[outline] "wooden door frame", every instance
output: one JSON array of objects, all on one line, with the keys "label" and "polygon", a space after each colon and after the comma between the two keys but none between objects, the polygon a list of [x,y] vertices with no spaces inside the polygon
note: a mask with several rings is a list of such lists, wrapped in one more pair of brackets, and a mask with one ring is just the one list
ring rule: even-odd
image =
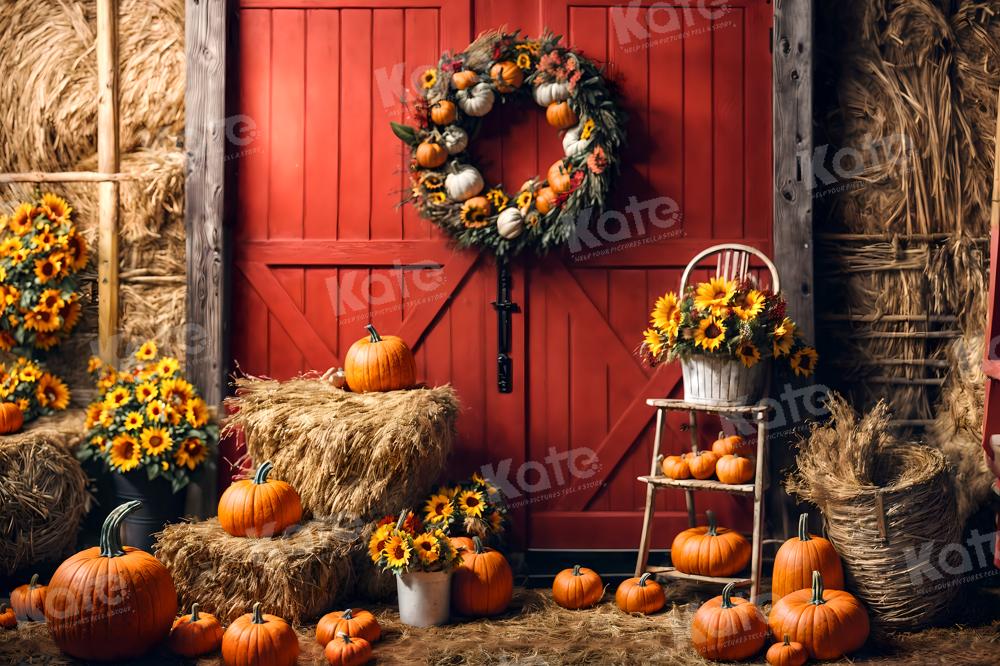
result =
[{"label": "wooden door frame", "polygon": [[[236,191],[226,164],[227,138],[227,80],[235,59],[226,57],[234,42],[238,0],[186,0],[186,153],[185,212],[187,243],[187,368],[190,378],[199,386],[209,403],[219,405],[226,394],[230,364],[228,338],[231,226],[226,215]],[[775,262],[782,277],[789,306],[807,339],[813,339],[813,244],[811,184],[812,126],[813,0],[772,0],[774,5],[774,23],[772,33],[773,203],[772,236]]]}]

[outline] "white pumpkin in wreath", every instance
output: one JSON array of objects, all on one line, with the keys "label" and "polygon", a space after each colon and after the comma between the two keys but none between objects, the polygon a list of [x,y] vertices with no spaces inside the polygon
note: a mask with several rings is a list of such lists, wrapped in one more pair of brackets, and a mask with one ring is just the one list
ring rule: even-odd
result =
[{"label": "white pumpkin in wreath", "polygon": [[453,125],[446,128],[442,133],[442,143],[450,155],[454,155],[464,151],[468,144],[468,134],[461,128]]},{"label": "white pumpkin in wreath", "polygon": [[563,138],[562,143],[565,155],[569,157],[585,151],[591,143],[591,139],[581,139],[581,123],[567,130]]},{"label": "white pumpkin in wreath", "polygon": [[497,230],[500,236],[508,240],[516,238],[522,233],[524,226],[524,219],[522,213],[516,208],[512,206],[504,209],[498,216],[497,221]]},{"label": "white pumpkin in wreath", "polygon": [[543,107],[547,107],[551,104],[561,102],[567,100],[569,96],[569,90],[568,85],[564,82],[551,82],[547,83],[542,83],[535,87],[533,95],[537,104]]},{"label": "white pumpkin in wreath", "polygon": [[459,105],[463,112],[470,116],[479,117],[487,115],[493,107],[495,99],[494,93],[490,85],[486,83],[479,83],[470,88],[456,92],[456,97]]},{"label": "white pumpkin in wreath", "polygon": [[468,165],[455,167],[445,179],[445,189],[449,198],[454,201],[465,201],[481,192],[484,186],[483,178],[477,169]]}]

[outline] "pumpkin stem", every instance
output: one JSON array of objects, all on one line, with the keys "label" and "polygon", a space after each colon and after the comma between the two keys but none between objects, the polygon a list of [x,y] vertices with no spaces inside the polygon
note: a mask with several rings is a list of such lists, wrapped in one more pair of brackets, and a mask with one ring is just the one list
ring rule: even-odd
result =
[{"label": "pumpkin stem", "polygon": [[191,622],[194,623],[200,621],[199,608],[199,604],[196,602],[191,605]]},{"label": "pumpkin stem", "polygon": [[29,590],[35,589],[38,585],[39,574],[35,573],[32,576],[29,582]]},{"label": "pumpkin stem", "polygon": [[343,632],[337,632],[336,637],[341,638],[345,644],[349,644],[352,642],[351,638],[347,633]]},{"label": "pumpkin stem", "polygon": [[824,599],[824,588],[822,574],[818,571],[814,570],[812,573],[812,597],[810,601],[811,605],[821,605],[826,603]]},{"label": "pumpkin stem", "polygon": [[580,576],[581,565],[577,564],[573,566],[573,575],[576,576]]},{"label": "pumpkin stem", "polygon": [[253,483],[258,485],[266,483],[269,475],[273,468],[273,464],[269,461],[266,461],[259,467],[253,479]]},{"label": "pumpkin stem", "polygon": [[476,554],[482,554],[484,551],[482,542],[479,536],[473,536],[474,550]]},{"label": "pumpkin stem", "polygon": [[717,440],[718,439],[720,440],[724,439],[724,431],[719,431]]},{"label": "pumpkin stem", "polygon": [[256,602],[253,607],[252,612],[252,624],[266,624],[262,616],[261,606],[261,602]]},{"label": "pumpkin stem", "polygon": [[789,634],[785,633],[783,637],[783,642],[784,646],[790,646],[790,638]]},{"label": "pumpkin stem", "polygon": [[372,324],[368,324],[365,328],[369,333],[370,337],[369,342],[372,343],[377,343],[382,341],[382,339]]},{"label": "pumpkin stem", "polygon": [[717,524],[714,512],[710,510],[706,510],[706,516],[708,523],[708,528],[707,535],[713,537],[718,536],[717,531]]},{"label": "pumpkin stem", "polygon": [[641,575],[638,581],[637,586],[641,587],[645,587],[647,582],[652,575],[649,571]]},{"label": "pumpkin stem", "polygon": [[799,518],[798,529],[798,539],[801,541],[807,541],[812,540],[808,530],[808,513],[802,513]]},{"label": "pumpkin stem", "polygon": [[143,504],[138,500],[134,500],[116,507],[107,517],[102,525],[100,540],[100,557],[117,557],[125,555],[121,541],[120,526],[125,517],[140,508]]},{"label": "pumpkin stem", "polygon": [[341,619],[345,620],[349,620],[352,619],[352,608],[348,608],[342,612],[341,615]]},{"label": "pumpkin stem", "polygon": [[734,608],[731,599],[732,593],[735,587],[735,583],[729,583],[723,588],[722,595],[722,599],[721,608],[726,609]]}]

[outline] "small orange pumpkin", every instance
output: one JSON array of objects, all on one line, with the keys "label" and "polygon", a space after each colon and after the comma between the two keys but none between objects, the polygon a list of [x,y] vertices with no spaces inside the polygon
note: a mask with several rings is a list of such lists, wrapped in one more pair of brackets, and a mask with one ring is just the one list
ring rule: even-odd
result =
[{"label": "small orange pumpkin", "polygon": [[47,586],[38,584],[39,574],[34,574],[31,578],[29,583],[15,588],[10,595],[10,604],[19,620],[44,622],[45,618],[44,611]]},{"label": "small orange pumpkin", "polygon": [[803,666],[808,659],[808,653],[800,642],[791,642],[788,634],[784,634],[783,638],[783,642],[774,643],[767,651],[766,658],[767,663],[772,666]]},{"label": "small orange pumpkin", "polygon": [[511,92],[522,85],[524,78],[523,70],[513,62],[507,61],[495,63],[491,69],[490,74],[496,88],[499,92],[506,93]]},{"label": "small orange pumpkin", "polygon": [[475,546],[472,538],[467,536],[460,536],[456,537],[450,537],[449,540],[452,546],[457,551],[464,550],[474,550]]},{"label": "small orange pumpkin", "polygon": [[445,147],[433,142],[425,141],[418,145],[415,155],[417,163],[422,167],[427,168],[435,168],[440,166],[447,161],[448,153]]},{"label": "small orange pumpkin", "polygon": [[193,603],[191,609],[191,613],[180,617],[175,620],[168,638],[167,645],[172,652],[185,657],[192,658],[217,651],[221,647],[223,636],[223,629],[220,622],[214,615],[206,613],[199,613],[199,604]]},{"label": "small orange pumpkin", "polygon": [[673,541],[670,553],[674,567],[680,572],[697,575],[724,577],[733,575],[746,567],[751,558],[751,547],[745,538],[739,533],[724,527],[718,527],[713,511],[709,510],[705,514],[709,525],[690,528],[679,533]]},{"label": "small orange pumpkin", "polygon": [[569,191],[572,187],[571,172],[567,167],[563,160],[558,160],[550,166],[547,172],[547,181],[550,188],[557,194],[561,194]]},{"label": "small orange pumpkin", "polygon": [[815,570],[812,574],[812,588],[795,591],[781,598],[772,608],[768,622],[774,637],[788,635],[792,641],[800,642],[812,658],[820,660],[833,660],[861,648],[868,638],[870,626],[866,609],[854,596],[845,591],[824,589],[822,573]]},{"label": "small orange pumpkin", "polygon": [[622,582],[618,588],[615,596],[618,607],[626,613],[637,613],[648,614],[658,612],[665,604],[665,596],[662,586],[647,572],[636,578],[629,578]]},{"label": "small orange pumpkin", "polygon": [[360,666],[369,662],[373,657],[373,650],[370,642],[360,637],[352,637],[340,631],[325,647],[324,654],[328,663],[334,666]]},{"label": "small orange pumpkin", "polygon": [[233,622],[226,630],[223,637],[221,650],[224,663],[228,665],[292,666],[296,663],[300,649],[296,633],[287,621],[277,616],[262,613],[260,601],[253,605],[252,613],[244,615]]},{"label": "small orange pumpkin", "polygon": [[706,659],[722,661],[737,661],[746,659],[760,652],[766,642],[768,631],[765,619],[759,608],[745,599],[732,596],[735,584],[730,582],[724,588],[721,596],[715,597],[706,602],[698,609],[692,622],[691,631],[692,642],[696,651]]},{"label": "small orange pumpkin", "polygon": [[822,575],[825,587],[829,589],[843,590],[845,586],[844,573],[840,558],[832,544],[825,538],[808,533],[808,513],[802,513],[799,518],[797,537],[793,537],[782,544],[775,556],[772,583],[772,601],[776,602],[783,597],[797,590],[810,588],[812,579],[812,571],[819,571]]},{"label": "small orange pumpkin", "polygon": [[286,482],[267,478],[274,466],[269,462],[264,462],[258,469],[253,478],[236,481],[227,488],[220,499],[218,507],[218,516],[221,527],[230,535],[240,537],[262,538],[281,534],[289,527],[298,523],[302,516],[301,500],[296,490]]},{"label": "small orange pumpkin", "polygon": [[750,456],[754,451],[753,442],[749,442],[739,435],[735,435],[726,436],[724,432],[720,431],[716,440],[712,443],[711,450],[720,458],[725,455],[741,455]]},{"label": "small orange pumpkin", "polygon": [[323,616],[317,624],[316,633],[316,639],[319,644],[325,646],[339,634],[343,633],[352,638],[362,638],[372,644],[381,638],[381,627],[373,614],[368,611],[349,608],[341,612],[332,612]]},{"label": "small orange pumpkin", "polygon": [[463,70],[452,74],[452,85],[459,90],[463,90],[474,86],[478,81],[478,75],[475,71],[469,70]]},{"label": "small orange pumpkin", "polygon": [[550,187],[542,187],[537,192],[535,196],[535,205],[537,210],[542,214],[546,214],[555,207],[558,194]]},{"label": "small orange pumpkin", "polygon": [[390,391],[411,388],[416,382],[416,363],[410,348],[400,337],[392,335],[381,336],[371,323],[365,327],[369,335],[356,341],[349,349],[345,358],[345,371],[348,385],[352,391],[357,393]]},{"label": "small orange pumpkin", "polygon": [[664,475],[671,479],[680,480],[691,478],[691,472],[687,460],[682,456],[673,455],[665,457],[661,462],[661,468]]},{"label": "small orange pumpkin", "polygon": [[684,454],[684,457],[687,462],[693,477],[700,480],[709,479],[715,472],[718,457],[710,451],[703,451],[699,450]]},{"label": "small orange pumpkin", "polygon": [[473,549],[460,551],[461,561],[452,578],[452,607],[459,614],[472,617],[485,617],[499,614],[505,611],[511,602],[513,591],[513,575],[510,565],[501,553],[491,548],[484,547],[478,536],[473,536]]},{"label": "small orange pumpkin", "polygon": [[8,402],[0,403],[0,434],[10,434],[18,432],[23,426],[24,422],[24,416],[22,411],[16,404]]},{"label": "small orange pumpkin", "polygon": [[438,125],[447,125],[453,123],[457,116],[457,109],[455,104],[448,100],[439,100],[432,105],[430,111],[432,121]]},{"label": "small orange pumpkin", "polygon": [[17,625],[17,618],[14,610],[5,603],[0,603],[0,629],[16,629]]},{"label": "small orange pumpkin", "polygon": [[604,590],[603,582],[599,574],[591,569],[576,565],[571,569],[564,569],[554,579],[552,591],[554,601],[562,607],[573,610],[588,608],[597,604],[603,596]]},{"label": "small orange pumpkin", "polygon": [[550,103],[546,110],[546,119],[549,125],[560,130],[567,129],[576,125],[579,119],[577,115],[570,106],[568,101]]},{"label": "small orange pumpkin", "polygon": [[749,458],[739,455],[726,454],[716,463],[716,473],[719,481],[725,484],[742,484],[746,483],[754,478],[755,473],[753,461]]}]

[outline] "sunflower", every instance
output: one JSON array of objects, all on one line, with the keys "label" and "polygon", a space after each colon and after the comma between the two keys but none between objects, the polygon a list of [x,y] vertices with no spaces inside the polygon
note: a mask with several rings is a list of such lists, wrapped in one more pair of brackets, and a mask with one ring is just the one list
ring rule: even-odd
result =
[{"label": "sunflower", "polygon": [[484,196],[492,203],[494,208],[498,211],[502,210],[509,204],[509,198],[500,188],[493,188]]},{"label": "sunflower", "polygon": [[34,235],[31,240],[31,244],[35,247],[35,253],[48,252],[56,243],[56,236],[51,231],[47,224],[43,229]]},{"label": "sunflower", "polygon": [[725,338],[726,328],[722,321],[713,316],[707,316],[699,323],[694,332],[694,338],[696,345],[700,346],[709,352],[714,351],[721,345]]},{"label": "sunflower", "polygon": [[425,70],[421,76],[421,84],[424,89],[430,89],[437,83],[438,77],[437,69],[430,68]]},{"label": "sunflower", "polygon": [[751,290],[739,297],[734,301],[733,310],[742,321],[750,321],[763,311],[765,304],[765,298],[764,294],[757,290]]},{"label": "sunflower", "polygon": [[166,421],[173,426],[178,426],[185,417],[186,406],[184,412],[177,408],[168,404],[166,407],[165,412]]},{"label": "sunflower", "polygon": [[181,378],[170,378],[163,380],[161,387],[161,394],[162,398],[167,404],[186,409],[187,403],[193,398],[194,388],[190,383]]},{"label": "sunflower", "polygon": [[146,416],[148,420],[157,423],[162,423],[166,421],[166,406],[161,400],[153,400],[146,406]]},{"label": "sunflower", "polygon": [[444,185],[444,181],[438,173],[428,172],[423,175],[420,179],[420,183],[426,190],[440,190]]},{"label": "sunflower", "polygon": [[375,530],[369,540],[368,547],[369,554],[373,562],[378,562],[381,558],[392,529],[392,524],[385,524]]},{"label": "sunflower", "polygon": [[131,411],[126,416],[123,427],[127,430],[139,430],[144,424],[144,417],[140,411]]},{"label": "sunflower", "polygon": [[9,237],[0,242],[0,256],[6,257],[11,255],[18,250],[22,249],[23,245],[19,239],[14,237]]},{"label": "sunflower", "polygon": [[70,398],[70,393],[66,384],[60,379],[48,373],[43,373],[38,382],[36,389],[36,397],[41,407],[57,410],[63,410],[67,408]]},{"label": "sunflower", "polygon": [[450,519],[454,512],[454,508],[450,498],[444,494],[437,494],[428,499],[424,507],[425,515],[425,521],[429,523],[434,523],[445,522]]},{"label": "sunflower", "polygon": [[142,431],[141,440],[143,447],[148,454],[154,456],[170,451],[173,447],[173,442],[169,433],[164,428],[147,428]]},{"label": "sunflower", "polygon": [[58,276],[62,269],[62,262],[53,255],[35,260],[35,274],[41,284],[44,284]]},{"label": "sunflower", "polygon": [[195,398],[188,403],[185,412],[185,416],[189,424],[195,428],[201,428],[208,420],[209,415],[206,403],[202,398]]},{"label": "sunflower", "polygon": [[536,210],[531,210],[526,217],[526,225],[532,228],[536,227],[541,219],[541,214]]},{"label": "sunflower", "polygon": [[35,209],[33,205],[28,203],[21,203],[14,211],[7,224],[8,228],[16,234],[22,236],[31,230],[33,225],[32,219],[34,218]]},{"label": "sunflower", "polygon": [[163,357],[156,365],[155,370],[158,374],[164,377],[169,377],[178,371],[179,367],[179,361],[172,357]]},{"label": "sunflower", "polygon": [[37,333],[34,342],[34,347],[44,350],[49,350],[58,344],[61,339],[58,334],[49,332],[50,333]]},{"label": "sunflower", "polygon": [[476,517],[481,517],[484,509],[484,500],[481,492],[472,490],[465,490],[458,497],[458,506],[465,515]]},{"label": "sunflower", "polygon": [[444,192],[440,191],[430,192],[428,196],[428,201],[433,204],[438,205],[444,205],[447,201],[447,197]]},{"label": "sunflower", "polygon": [[33,330],[41,332],[49,332],[57,330],[61,327],[61,323],[57,314],[49,310],[41,308],[37,308],[25,314],[24,327],[28,330]]},{"label": "sunflower", "polygon": [[530,55],[523,52],[517,55],[516,63],[519,68],[526,70],[531,68],[532,64]]},{"label": "sunflower", "polygon": [[139,402],[144,404],[157,397],[158,393],[158,388],[153,383],[145,382],[136,386],[136,391],[135,389],[136,397]]},{"label": "sunflower", "polygon": [[665,345],[663,338],[659,332],[652,328],[648,328],[643,332],[645,345],[656,360],[661,356]]},{"label": "sunflower", "polygon": [[21,293],[18,288],[12,285],[7,285],[6,287],[0,286],[0,294],[2,294],[2,303],[8,306],[13,305],[20,300]]},{"label": "sunflower", "polygon": [[735,354],[738,359],[748,368],[754,366],[761,358],[761,354],[755,345],[749,341],[743,341],[736,347]]},{"label": "sunflower", "polygon": [[516,205],[519,209],[524,209],[530,206],[534,199],[534,193],[530,190],[524,190],[519,193],[515,199]]},{"label": "sunflower", "polygon": [[588,118],[584,123],[581,130],[580,137],[581,140],[586,140],[590,139],[594,131],[595,127],[595,123],[593,119]]},{"label": "sunflower", "polygon": [[149,361],[155,359],[158,353],[157,345],[152,341],[148,341],[143,343],[140,347],[134,354],[135,358],[140,361]]},{"label": "sunflower", "polygon": [[422,564],[426,565],[430,565],[439,560],[440,554],[440,545],[433,535],[426,533],[422,533],[413,540],[413,546]]},{"label": "sunflower", "polygon": [[142,454],[142,450],[138,442],[131,435],[121,434],[114,438],[111,445],[110,454],[110,463],[112,467],[122,472],[127,472],[139,466],[140,461]]},{"label": "sunflower", "polygon": [[46,289],[40,294],[38,307],[49,311],[55,313],[65,306],[65,302],[60,291],[56,289]]},{"label": "sunflower", "polygon": [[28,249],[22,247],[13,253],[11,257],[13,264],[18,266],[27,260],[30,255],[30,253]]},{"label": "sunflower", "polygon": [[78,301],[74,299],[68,304],[65,307],[60,313],[63,320],[62,330],[68,333],[76,326],[79,321],[81,314],[81,307]]},{"label": "sunflower", "polygon": [[97,356],[93,356],[88,360],[87,373],[93,373],[100,369],[103,365],[103,361]]},{"label": "sunflower", "polygon": [[207,445],[201,440],[195,437],[191,437],[184,440],[178,449],[174,454],[174,460],[179,467],[186,467],[190,470],[193,470],[207,458]]},{"label": "sunflower", "polygon": [[477,205],[470,205],[470,201],[466,201],[461,208],[460,219],[466,228],[481,228],[488,225],[488,216],[489,212],[487,208]]},{"label": "sunflower", "polygon": [[388,567],[393,568],[404,568],[409,565],[410,559],[411,549],[402,536],[397,534],[389,537],[385,543],[384,551]]},{"label": "sunflower", "polygon": [[110,410],[114,410],[126,404],[132,397],[128,389],[124,387],[117,387],[110,391],[105,395],[104,402],[105,407]]},{"label": "sunflower", "polygon": [[737,286],[735,281],[726,280],[720,277],[713,277],[707,282],[698,284],[695,291],[694,304],[695,308],[701,311],[708,311],[713,315],[721,315],[729,301],[734,294]]},{"label": "sunflower", "polygon": [[89,250],[85,239],[77,233],[73,233],[67,239],[67,249],[71,259],[70,265],[74,271],[79,271],[86,267],[89,259]]},{"label": "sunflower", "polygon": [[44,193],[41,198],[41,209],[51,220],[56,221],[66,220],[73,210],[64,199],[52,193]]},{"label": "sunflower", "polygon": [[787,317],[774,329],[773,338],[773,356],[780,357],[787,355],[790,351],[793,344],[796,327],[793,321]]},{"label": "sunflower", "polygon": [[818,355],[816,351],[813,347],[805,346],[795,352],[791,357],[789,361],[791,367],[797,376],[807,377],[811,376],[815,370],[816,365],[818,361]]},{"label": "sunflower", "polygon": [[22,413],[27,412],[30,406],[30,401],[25,398],[20,398],[15,403],[18,408]]},{"label": "sunflower", "polygon": [[668,292],[656,300],[653,311],[650,314],[650,323],[656,328],[665,333],[671,328],[675,329],[679,324],[681,314],[678,304],[678,295],[673,292]]}]

